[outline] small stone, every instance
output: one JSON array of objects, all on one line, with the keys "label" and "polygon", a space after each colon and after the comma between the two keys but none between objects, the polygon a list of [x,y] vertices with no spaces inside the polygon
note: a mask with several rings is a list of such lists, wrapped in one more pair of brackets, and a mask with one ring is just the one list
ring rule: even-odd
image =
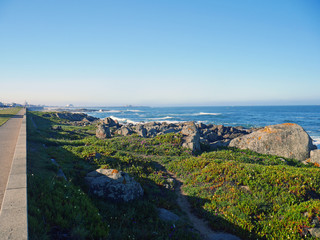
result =
[{"label": "small stone", "polygon": [[175,214],[170,211],[163,208],[158,208],[159,216],[160,219],[164,221],[173,222],[175,222],[179,220],[180,218],[179,216]]}]

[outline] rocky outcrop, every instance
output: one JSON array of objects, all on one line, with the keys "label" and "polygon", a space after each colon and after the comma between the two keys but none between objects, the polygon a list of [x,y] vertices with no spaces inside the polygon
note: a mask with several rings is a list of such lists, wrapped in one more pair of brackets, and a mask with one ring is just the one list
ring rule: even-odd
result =
[{"label": "rocky outcrop", "polygon": [[285,124],[272,125],[243,136],[233,139],[228,146],[243,149],[248,149],[259,153],[266,154],[277,155],[282,157],[291,158],[303,161],[310,156],[310,151],[316,147],[312,144],[312,140],[308,134],[304,130],[301,126],[291,123],[283,123]]},{"label": "rocky outcrop", "polygon": [[122,201],[127,202],[139,198],[143,196],[143,190],[140,184],[138,183],[131,177],[127,173],[114,169],[98,169],[89,173],[88,173],[85,179],[87,184],[89,185],[90,192],[100,197],[116,201]]},{"label": "rocky outcrop", "polygon": [[100,139],[104,139],[112,137],[111,136],[110,128],[107,126],[103,124],[99,124],[97,127],[96,133],[96,137]]},{"label": "rocky outcrop", "polygon": [[54,114],[56,115],[55,116],[61,119],[65,119],[71,121],[83,121],[85,119],[90,122],[92,122],[98,120],[100,120],[99,119],[88,115],[83,113],[78,113],[62,112],[58,112]]},{"label": "rocky outcrop", "polygon": [[189,122],[185,123],[180,133],[183,135],[182,142],[183,140],[182,147],[188,148],[195,152],[195,151],[199,151],[201,150],[200,143],[200,135],[198,130],[194,122]]}]

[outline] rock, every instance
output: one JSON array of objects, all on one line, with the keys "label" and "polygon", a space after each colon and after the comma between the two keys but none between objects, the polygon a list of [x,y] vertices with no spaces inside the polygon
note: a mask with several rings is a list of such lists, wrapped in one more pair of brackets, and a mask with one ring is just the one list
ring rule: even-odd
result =
[{"label": "rock", "polygon": [[223,147],[228,147],[230,143],[231,140],[227,139],[225,139],[223,140],[216,141],[214,142],[209,144],[211,150],[213,150]]},{"label": "rock", "polygon": [[125,136],[131,135],[133,131],[127,127],[124,126],[122,127],[115,132],[115,133],[120,135]]},{"label": "rock", "polygon": [[106,118],[104,118],[103,121],[104,124],[109,127],[117,127],[118,129],[119,125],[119,122],[115,120],[111,119],[113,118],[108,117]]},{"label": "rock", "polygon": [[56,131],[61,130],[62,130],[62,127],[60,126],[52,126],[53,131],[54,130],[58,130]]},{"label": "rock", "polygon": [[209,132],[205,135],[205,138],[210,142],[214,142],[218,140],[218,136],[215,132],[211,131]]},{"label": "rock", "polygon": [[138,135],[145,138],[146,136],[147,138],[147,131],[145,127],[143,125],[139,124],[140,125],[136,125],[135,131],[137,131],[135,132],[139,134]]},{"label": "rock", "polygon": [[170,128],[168,129],[164,131],[163,130],[163,134],[174,133],[178,133],[176,132],[180,131],[173,128]]},{"label": "rock", "polygon": [[55,113],[55,116],[61,119],[65,119],[71,121],[83,121],[81,120],[86,119],[91,122],[98,120],[98,118],[93,117],[83,113],[78,113],[62,112],[59,112]]},{"label": "rock", "polygon": [[179,216],[175,214],[170,211],[163,208],[158,208],[159,218],[164,221],[171,222],[175,222],[179,220],[180,218]]},{"label": "rock", "polygon": [[192,150],[193,152],[195,151],[199,151],[201,150],[200,145],[200,135],[196,126],[194,122],[188,122],[184,124],[182,129],[180,133],[183,135],[184,135],[182,139],[183,143],[182,142],[182,147],[188,148]]},{"label": "rock", "polygon": [[88,173],[85,179],[87,184],[89,185],[90,192],[100,197],[112,200],[118,201],[122,201],[127,202],[139,198],[143,196],[143,190],[140,184],[136,182],[133,178],[128,175],[127,173],[113,169],[98,169],[89,173]]},{"label": "rock", "polygon": [[149,130],[148,133],[148,137],[153,137],[157,136],[158,132],[156,129],[153,128]]},{"label": "rock", "polygon": [[315,163],[316,163],[320,164],[320,149],[315,149],[317,150],[312,150],[310,153],[310,162]]},{"label": "rock", "polygon": [[198,129],[203,129],[207,128],[206,124],[205,124],[201,122],[197,124]]},{"label": "rock", "polygon": [[312,236],[318,238],[320,238],[320,228],[312,228],[308,229],[308,230],[311,235]]},{"label": "rock", "polygon": [[282,157],[296,159],[302,161],[310,157],[310,151],[316,147],[312,144],[312,140],[302,127],[296,124],[292,123],[283,123],[285,124],[272,125],[243,136],[231,140],[229,146],[238,148],[243,149],[248,149],[259,153],[266,154],[276,155]]},{"label": "rock", "polygon": [[111,137],[110,128],[102,124],[99,124],[97,127],[96,133],[96,137],[100,139],[104,139],[109,138]]}]

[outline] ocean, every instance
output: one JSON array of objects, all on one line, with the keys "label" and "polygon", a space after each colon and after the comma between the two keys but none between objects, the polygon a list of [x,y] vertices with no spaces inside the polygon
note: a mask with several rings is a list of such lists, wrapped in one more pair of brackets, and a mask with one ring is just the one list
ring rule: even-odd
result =
[{"label": "ocean", "polygon": [[289,122],[298,124],[304,128],[312,138],[315,145],[320,149],[320,105],[318,106],[227,106],[223,107],[218,106],[214,107],[132,107],[102,107],[86,108],[91,110],[85,113],[89,115],[100,118],[110,117],[117,120],[122,123],[127,123],[150,122],[154,121],[159,122],[167,122],[174,123],[188,121],[202,122],[206,124],[210,123],[219,125],[232,126],[242,126],[247,128],[254,127],[263,127],[269,125],[284,123]]}]

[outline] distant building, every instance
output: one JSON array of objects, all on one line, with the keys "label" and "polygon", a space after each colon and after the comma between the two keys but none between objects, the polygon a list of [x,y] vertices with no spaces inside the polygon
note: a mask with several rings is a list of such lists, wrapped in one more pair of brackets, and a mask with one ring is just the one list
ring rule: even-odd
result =
[{"label": "distant building", "polygon": [[73,104],[69,104],[65,106],[68,108],[74,107],[74,105]]}]

